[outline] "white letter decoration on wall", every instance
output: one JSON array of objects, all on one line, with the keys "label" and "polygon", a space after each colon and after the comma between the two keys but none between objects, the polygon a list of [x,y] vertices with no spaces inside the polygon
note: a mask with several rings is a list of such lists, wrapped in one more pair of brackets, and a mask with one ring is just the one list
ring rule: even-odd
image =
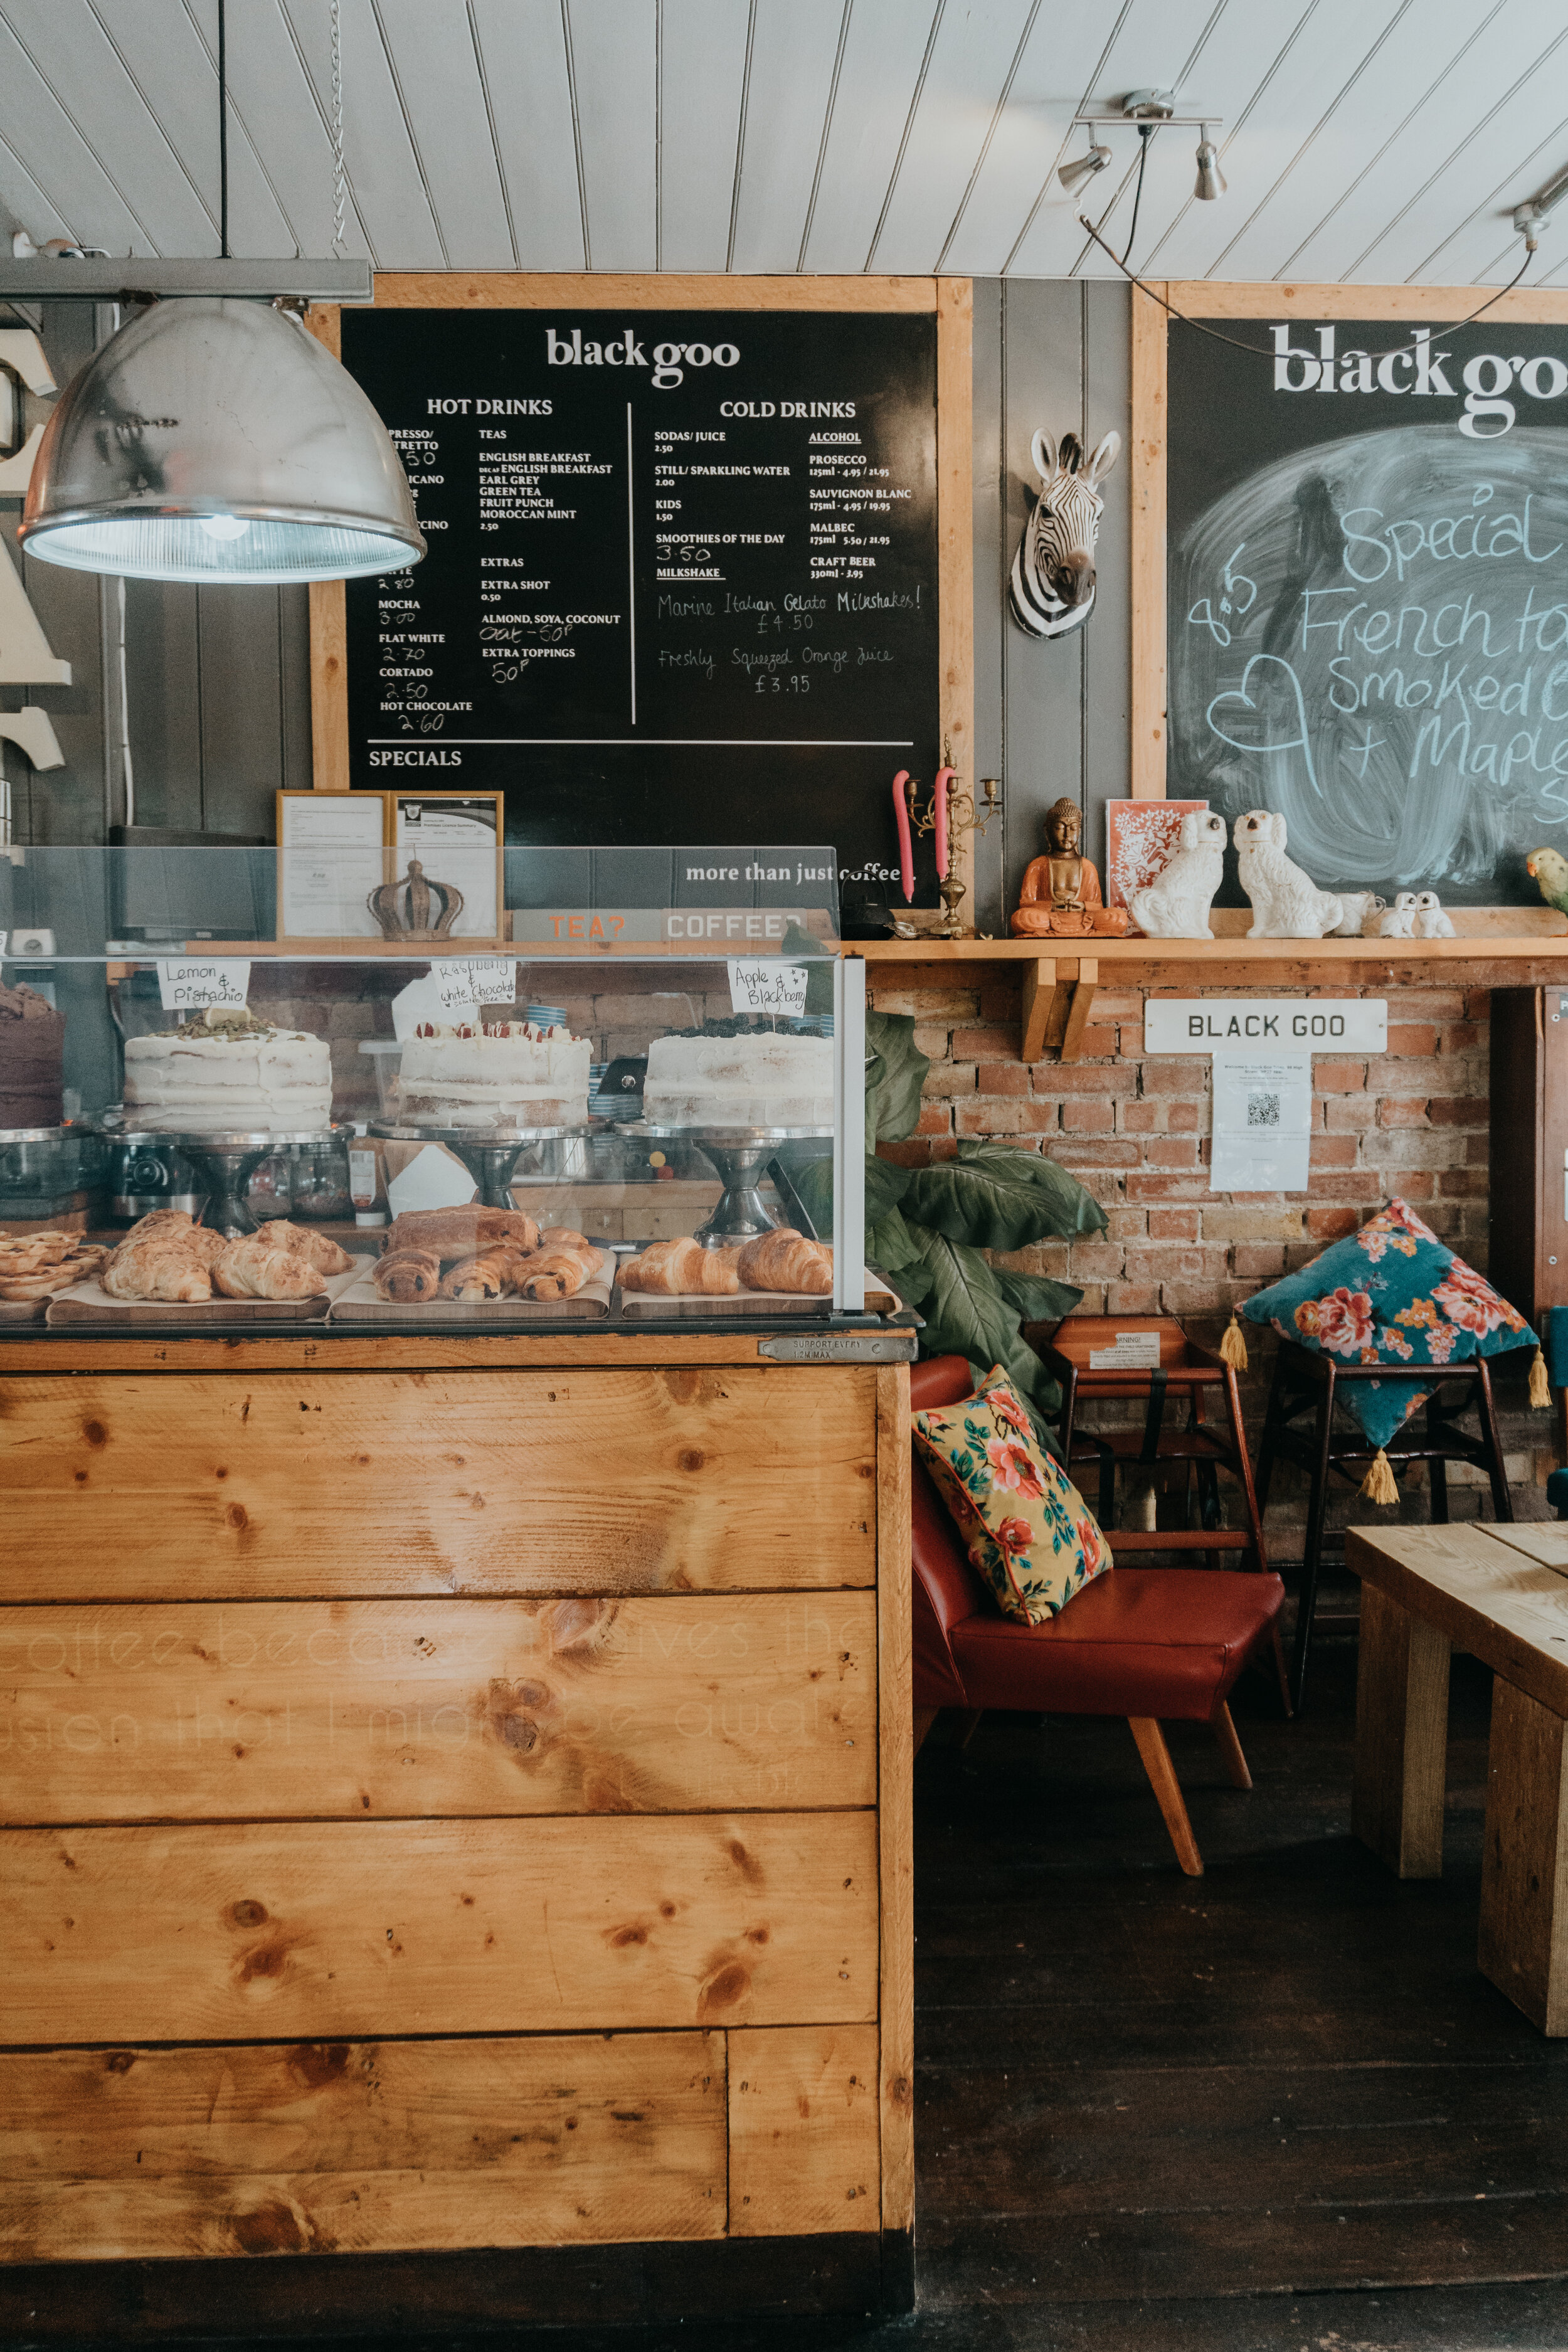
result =
[{"label": "white letter decoration on wall", "polygon": [[71,665],[54,656],[7,551],[0,545],[0,684],[57,684],[68,686],[71,682]]}]

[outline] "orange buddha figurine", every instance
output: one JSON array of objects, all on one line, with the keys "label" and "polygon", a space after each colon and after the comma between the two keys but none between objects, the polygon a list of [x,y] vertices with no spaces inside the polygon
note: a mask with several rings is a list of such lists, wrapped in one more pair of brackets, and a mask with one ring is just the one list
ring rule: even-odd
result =
[{"label": "orange buddha figurine", "polygon": [[1033,860],[1026,871],[1018,904],[1009,925],[1013,935],[1073,937],[1123,934],[1129,926],[1126,909],[1105,908],[1100,880],[1095,866],[1080,853],[1082,817],[1076,803],[1062,797],[1047,813],[1044,823],[1047,854]]}]

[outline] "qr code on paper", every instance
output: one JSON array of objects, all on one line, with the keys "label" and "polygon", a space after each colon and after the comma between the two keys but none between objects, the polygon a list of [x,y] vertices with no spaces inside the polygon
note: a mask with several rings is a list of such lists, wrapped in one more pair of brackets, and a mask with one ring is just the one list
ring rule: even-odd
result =
[{"label": "qr code on paper", "polygon": [[1248,1094],[1247,1107],[1247,1123],[1249,1128],[1275,1128],[1280,1125],[1280,1098],[1278,1093],[1255,1093]]}]

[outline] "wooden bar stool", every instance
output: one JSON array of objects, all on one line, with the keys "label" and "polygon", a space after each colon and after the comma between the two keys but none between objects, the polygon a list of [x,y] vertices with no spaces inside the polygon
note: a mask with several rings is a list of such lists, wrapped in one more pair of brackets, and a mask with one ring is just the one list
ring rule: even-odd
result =
[{"label": "wooden bar stool", "polygon": [[[1306,1471],[1310,1483],[1301,1585],[1290,1679],[1293,1706],[1301,1709],[1331,1478],[1357,1487],[1376,1454],[1384,1452],[1397,1486],[1414,1463],[1430,1465],[1432,1523],[1448,1523],[1447,1464],[1466,1462],[1487,1471],[1495,1518],[1505,1523],[1513,1519],[1487,1361],[1480,1358],[1446,1366],[1403,1367],[1347,1365],[1287,1339],[1279,1341],[1258,1458],[1257,1507],[1266,1511],[1276,1460],[1289,1460]],[[1414,1414],[1384,1448],[1374,1446],[1353,1419],[1333,1426],[1344,1383],[1368,1381],[1389,1382],[1429,1391],[1424,1413]],[[1473,1436],[1456,1426],[1461,1416],[1474,1412],[1479,1432]]]},{"label": "wooden bar stool", "polygon": [[[1026,1325],[1024,1336],[1059,1382],[1063,1398],[1056,1427],[1061,1454],[1072,1475],[1089,1465],[1098,1469],[1098,1518],[1108,1533],[1114,1528],[1117,1557],[1128,1560],[1141,1553],[1202,1553],[1206,1567],[1217,1568],[1222,1553],[1239,1553],[1238,1568],[1267,1574],[1267,1549],[1247,1449],[1235,1368],[1189,1336],[1174,1317],[1073,1317],[1055,1326]],[[1116,1525],[1118,1472],[1180,1463],[1196,1486],[1200,1526],[1167,1530],[1123,1528]],[[1079,1420],[1080,1406],[1128,1402],[1143,1404],[1142,1426],[1085,1426]],[[1106,1362],[1116,1351],[1119,1334],[1156,1339],[1159,1365],[1131,1367]],[[1245,1525],[1236,1529],[1221,1526],[1218,1469],[1229,1470],[1241,1491]],[[1272,1643],[1282,1701],[1289,1712],[1289,1682],[1277,1628]],[[1205,1407],[1211,1398],[1221,1403],[1223,1419],[1205,1420]]]}]

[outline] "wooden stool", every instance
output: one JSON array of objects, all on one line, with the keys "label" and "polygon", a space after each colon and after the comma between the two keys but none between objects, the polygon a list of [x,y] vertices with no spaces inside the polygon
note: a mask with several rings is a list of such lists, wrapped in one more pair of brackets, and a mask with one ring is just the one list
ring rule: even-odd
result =
[{"label": "wooden stool", "polygon": [[[1222,1552],[1241,1553],[1238,1567],[1267,1574],[1268,1563],[1247,1445],[1236,1369],[1189,1336],[1174,1317],[1069,1317],[1055,1327],[1026,1325],[1025,1337],[1060,1383],[1063,1398],[1057,1426],[1062,1457],[1068,1466],[1096,1465],[1099,1475],[1098,1518],[1108,1533],[1114,1528],[1117,1558],[1129,1561],[1142,1552],[1204,1552],[1207,1568],[1217,1568]],[[1117,1527],[1116,1482],[1121,1468],[1146,1468],[1180,1462],[1197,1488],[1201,1525],[1194,1529],[1129,1529]],[[1079,1405],[1102,1402],[1142,1402],[1142,1427],[1086,1428],[1077,1423]],[[1159,1366],[1111,1368],[1104,1362],[1121,1334],[1152,1335],[1159,1344]],[[1221,1527],[1217,1471],[1223,1465],[1236,1477],[1242,1496],[1245,1525],[1233,1530]],[[1277,1627],[1271,1639],[1282,1701],[1289,1713],[1289,1682]],[[1185,1425],[1167,1426],[1165,1407],[1185,1400]],[[1203,1408],[1212,1395],[1223,1401],[1224,1421],[1205,1422]]]},{"label": "wooden stool", "polygon": [[[1267,1509],[1276,1459],[1290,1460],[1308,1473],[1310,1484],[1301,1584],[1291,1672],[1291,1697],[1298,1712],[1302,1706],[1308,1651],[1312,1632],[1331,1477],[1357,1486],[1377,1452],[1384,1452],[1397,1484],[1412,1463],[1430,1465],[1432,1522],[1448,1523],[1446,1465],[1453,1461],[1471,1463],[1488,1473],[1495,1518],[1503,1523],[1513,1519],[1487,1362],[1483,1358],[1444,1366],[1342,1365],[1331,1357],[1282,1339],[1279,1348],[1259,1447],[1257,1479],[1258,1507]],[[1373,1445],[1353,1420],[1336,1433],[1332,1420],[1343,1384],[1371,1380],[1428,1391],[1424,1416],[1413,1415],[1383,1449]],[[1461,1415],[1474,1411],[1479,1433],[1472,1437],[1454,1425]]]}]

